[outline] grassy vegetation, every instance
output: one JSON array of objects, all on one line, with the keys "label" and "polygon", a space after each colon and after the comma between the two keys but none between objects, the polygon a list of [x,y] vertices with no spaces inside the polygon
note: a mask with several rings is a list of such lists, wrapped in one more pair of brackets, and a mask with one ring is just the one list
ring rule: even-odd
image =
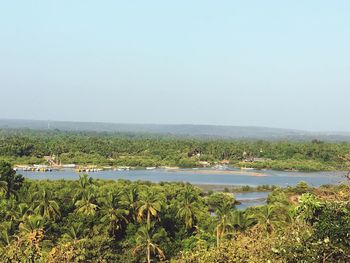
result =
[{"label": "grassy vegetation", "polygon": [[263,161],[253,162],[248,164],[244,162],[239,162],[237,166],[240,167],[249,167],[257,169],[261,169],[282,170],[307,171],[333,171],[339,169],[344,169],[341,163],[333,162],[324,162],[316,160],[309,160],[288,159],[284,160],[275,160]]},{"label": "grassy vegetation", "polygon": [[346,185],[311,188],[304,183],[284,189],[274,187],[266,205],[239,211],[235,209],[235,200],[233,194],[216,192],[206,193],[190,184],[178,183],[161,183],[93,180],[86,175],[81,176],[78,181],[42,181],[28,180],[16,174],[8,163],[0,162],[0,258],[1,262],[188,262],[350,262],[350,245],[348,236],[350,232],[350,187]]}]

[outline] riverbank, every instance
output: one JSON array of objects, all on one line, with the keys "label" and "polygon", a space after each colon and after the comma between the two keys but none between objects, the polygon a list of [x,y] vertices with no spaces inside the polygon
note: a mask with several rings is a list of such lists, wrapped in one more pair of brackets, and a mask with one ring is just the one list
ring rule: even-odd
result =
[{"label": "riverbank", "polygon": [[253,162],[249,163],[243,162],[238,162],[236,165],[239,167],[248,167],[256,169],[282,170],[297,171],[306,171],[304,172],[311,171],[309,172],[316,171],[337,171],[342,167],[338,164],[333,162],[322,162],[314,160],[309,160],[289,159],[284,160],[270,160]]},{"label": "riverbank", "polygon": [[240,186],[236,186],[221,184],[193,184],[197,187],[201,189],[206,192],[212,192],[210,191],[219,192],[239,193],[260,192],[269,192],[274,190],[278,186],[270,185],[263,185],[255,187],[249,186],[250,185]]},{"label": "riverbank", "polygon": [[212,173],[230,173],[234,174],[241,171],[251,172],[251,175],[256,176],[264,176],[264,171],[267,170],[279,171],[298,172],[340,172],[339,167],[331,166],[317,162],[311,161],[306,162],[293,160],[279,161],[275,160],[252,162],[241,162],[223,165],[217,164],[204,167],[200,166],[193,167],[173,166],[164,165],[146,166],[111,165],[101,164],[97,163],[93,164],[93,163],[88,164],[84,163],[65,162],[64,164],[49,165],[41,159],[36,161],[24,159],[13,159],[5,158],[0,156],[0,159],[11,163],[16,169],[37,170],[38,167],[52,169],[73,168],[80,172],[89,171],[120,170],[146,170],[163,169],[176,172],[181,171],[193,170],[199,173],[205,173],[209,171]]}]

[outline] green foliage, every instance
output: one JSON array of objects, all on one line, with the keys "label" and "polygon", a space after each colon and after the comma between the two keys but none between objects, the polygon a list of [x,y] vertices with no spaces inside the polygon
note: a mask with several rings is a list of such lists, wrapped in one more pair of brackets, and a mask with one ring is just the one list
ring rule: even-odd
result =
[{"label": "green foliage", "polygon": [[228,193],[216,192],[208,196],[207,201],[208,206],[211,211],[215,211],[218,207],[220,207],[225,204],[230,206],[233,208],[235,205],[235,200],[233,194]]},{"label": "green foliage", "polygon": [[17,175],[15,171],[13,169],[10,163],[4,161],[0,161],[0,184],[1,190],[5,191],[5,196],[8,200],[12,195],[16,196],[18,191],[21,187],[24,180],[24,179],[21,175]]},{"label": "green foliage", "polygon": [[[43,156],[54,155],[64,163],[124,166],[144,167],[151,166],[176,166],[189,168],[200,166],[199,161],[208,161],[212,163],[228,159],[232,164],[243,167],[253,167],[259,169],[294,170],[315,171],[324,170],[347,169],[344,159],[350,151],[350,144],[340,143],[289,142],[285,141],[242,141],[176,138],[125,134],[51,131],[0,130],[0,159],[13,163],[19,163],[34,164],[45,163]],[[200,156],[190,154],[199,152]],[[260,158],[256,161],[250,162],[255,158]]]},{"label": "green foliage", "polygon": [[[275,188],[268,198],[268,204],[239,211],[235,209],[235,199],[232,193],[224,193],[214,192],[208,195],[195,186],[183,183],[158,183],[142,182],[93,180],[86,175],[82,175],[79,180],[73,181],[58,180],[48,181],[25,180],[8,199],[5,195],[0,198],[0,262],[158,262],[162,261],[179,262],[349,262],[350,248],[349,236],[350,230],[350,187],[346,185],[312,188],[303,183],[283,189]],[[12,169],[6,168],[7,174],[14,178]],[[264,185],[264,189],[272,189]]]},{"label": "green foliage", "polygon": [[316,213],[321,209],[322,205],[322,204],[318,199],[317,197],[312,194],[308,193],[304,194],[300,197],[300,202],[299,206],[296,207],[295,211],[298,217],[303,219],[304,220],[313,222],[312,221],[316,219],[315,218]]},{"label": "green foliage", "polygon": [[338,245],[344,248],[350,248],[350,203],[326,202],[322,208],[316,216],[315,222],[314,224],[315,234],[318,239],[323,240],[329,239],[332,244]]}]

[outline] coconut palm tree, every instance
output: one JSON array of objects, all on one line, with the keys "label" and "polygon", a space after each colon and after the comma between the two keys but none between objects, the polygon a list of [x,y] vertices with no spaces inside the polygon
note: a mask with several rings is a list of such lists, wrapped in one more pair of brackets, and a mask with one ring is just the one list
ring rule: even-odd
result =
[{"label": "coconut palm tree", "polygon": [[132,185],[131,188],[125,191],[122,197],[121,203],[128,209],[129,213],[130,221],[132,221],[132,223],[135,223],[137,220],[137,213],[139,201],[139,192],[137,186]]},{"label": "coconut palm tree", "polygon": [[81,174],[83,175],[79,175],[79,188],[74,198],[75,201],[82,199],[87,196],[90,191],[92,186],[93,186],[93,179],[87,174]]},{"label": "coconut palm tree", "polygon": [[25,241],[20,248],[19,248],[21,252],[25,250],[27,258],[23,261],[28,262],[39,262],[42,255],[41,250],[42,252],[42,242],[44,238],[44,228],[45,220],[42,216],[38,215],[30,215],[25,217],[23,221],[19,226],[20,233],[23,237]]},{"label": "coconut palm tree", "polygon": [[161,208],[161,203],[158,196],[157,196],[155,192],[147,188],[145,192],[143,192],[141,200],[139,201],[139,205],[138,209],[137,214],[138,221],[141,221],[146,215],[146,221],[148,226],[152,225],[151,224],[151,216],[156,217],[159,212],[160,212]]},{"label": "coconut palm tree", "polygon": [[103,215],[100,222],[104,222],[108,221],[109,223],[109,232],[111,236],[115,236],[118,230],[121,229],[121,226],[123,222],[127,223],[127,219],[126,216],[128,215],[129,211],[125,209],[122,208],[120,204],[120,195],[116,194],[109,193],[106,197],[102,199],[102,204],[101,212]]},{"label": "coconut palm tree", "polygon": [[216,211],[215,211],[217,224],[215,229],[217,242],[217,247],[219,247],[222,238],[232,229],[233,229],[233,222],[234,212],[233,208],[232,203],[228,201],[224,201],[217,207]]},{"label": "coconut palm tree", "polygon": [[84,235],[85,237],[86,232],[87,229],[84,228],[82,223],[80,222],[74,222],[76,223],[72,223],[70,227],[68,228],[66,233],[63,236],[64,239],[68,241],[76,241],[80,240]]},{"label": "coconut palm tree", "polygon": [[33,212],[26,203],[19,203],[15,201],[17,200],[11,199],[6,202],[7,206],[5,210],[4,219],[7,221],[16,222],[21,220],[26,215],[32,214]]},{"label": "coconut palm tree", "polygon": [[254,225],[254,218],[250,215],[245,212],[247,211],[235,211],[233,215],[233,224],[235,228],[240,230],[244,230],[251,226],[253,223]]},{"label": "coconut palm tree", "polygon": [[78,214],[82,214],[84,215],[91,216],[95,215],[96,211],[98,207],[95,203],[95,197],[93,193],[87,192],[82,198],[82,199],[75,202],[75,206],[76,206],[75,212]]},{"label": "coconut palm tree", "polygon": [[20,223],[19,228],[19,230],[23,233],[32,233],[36,231],[42,231],[44,227],[45,221],[43,217],[39,215],[30,215],[25,217],[22,223]]},{"label": "coconut palm tree", "polygon": [[194,196],[193,191],[193,187],[188,185],[184,188],[184,192],[180,195],[180,202],[181,202],[178,208],[177,217],[181,218],[184,222],[187,229],[192,229],[196,221],[196,216],[199,210],[197,206],[196,207],[197,202],[197,198]]},{"label": "coconut palm tree", "polygon": [[256,220],[259,225],[262,226],[268,235],[272,232],[274,228],[281,224],[283,221],[281,217],[283,215],[280,211],[281,207],[278,205],[264,205],[266,206],[259,207],[253,215],[252,215]]},{"label": "coconut palm tree", "polygon": [[21,175],[17,175],[10,163],[2,161],[0,161],[0,174],[1,188],[5,191],[5,195],[6,199],[9,199],[13,194],[17,199],[17,192],[21,187],[25,178]]},{"label": "coconut palm tree", "polygon": [[154,232],[154,223],[150,226],[146,224],[147,225],[142,225],[138,230],[136,236],[136,245],[133,251],[134,255],[135,255],[140,252],[144,253],[146,257],[147,263],[151,263],[151,257],[152,255],[157,256],[161,258],[165,257],[164,253],[160,247],[157,243],[158,240],[165,235],[165,231]]},{"label": "coconut palm tree", "polygon": [[41,190],[41,191],[33,195],[33,204],[34,212],[40,215],[45,219],[55,219],[59,217],[60,215],[60,211],[58,203],[56,201],[52,200],[50,194],[44,189]]},{"label": "coconut palm tree", "polygon": [[83,175],[79,175],[79,185],[81,189],[87,189],[88,187],[89,186],[93,184],[93,179],[87,174],[81,174]]}]

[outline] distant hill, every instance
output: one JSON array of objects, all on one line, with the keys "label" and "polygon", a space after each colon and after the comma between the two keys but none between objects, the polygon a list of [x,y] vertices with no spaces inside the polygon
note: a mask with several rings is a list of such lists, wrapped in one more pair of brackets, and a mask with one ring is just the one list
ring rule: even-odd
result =
[{"label": "distant hill", "polygon": [[179,124],[170,125],[154,124],[128,124],[108,123],[86,122],[47,121],[37,120],[1,119],[0,120],[0,128],[5,129],[16,129],[49,130],[76,131],[111,132],[144,133],[167,135],[186,137],[216,138],[233,139],[246,139],[279,140],[285,139],[290,140],[311,140],[315,139],[327,141],[350,141],[350,132],[311,132],[299,130],[260,127],[236,126],[199,125]]}]

